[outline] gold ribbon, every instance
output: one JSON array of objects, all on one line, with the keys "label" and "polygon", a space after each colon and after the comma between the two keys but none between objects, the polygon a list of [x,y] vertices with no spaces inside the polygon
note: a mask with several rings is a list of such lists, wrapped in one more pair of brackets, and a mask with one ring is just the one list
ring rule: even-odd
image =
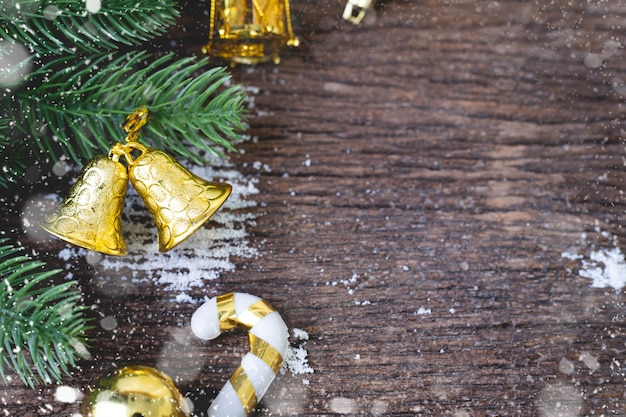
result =
[{"label": "gold ribbon", "polygon": [[237,323],[236,308],[234,300],[234,292],[229,293],[217,296],[216,300],[218,316],[218,320],[220,325],[220,331],[228,330],[236,327]]},{"label": "gold ribbon", "polygon": [[264,317],[270,313],[275,311],[267,302],[262,299],[254,303],[238,316],[236,319],[238,323],[249,329],[255,325]]},{"label": "gold ribbon", "polygon": [[230,378],[230,382],[234,389],[247,415],[250,414],[257,404],[257,397],[253,386],[247,375],[241,366],[240,366]]},{"label": "gold ribbon", "polygon": [[275,374],[280,370],[283,362],[283,358],[277,350],[267,342],[251,333],[249,333],[249,338],[250,352],[262,360],[272,369]]},{"label": "gold ribbon", "polygon": [[236,309],[234,292],[229,293],[217,296],[216,302],[217,306],[218,318],[221,330],[228,330],[240,325],[249,330],[261,320],[265,316],[275,311],[267,302],[261,299],[254,303],[238,315]]}]

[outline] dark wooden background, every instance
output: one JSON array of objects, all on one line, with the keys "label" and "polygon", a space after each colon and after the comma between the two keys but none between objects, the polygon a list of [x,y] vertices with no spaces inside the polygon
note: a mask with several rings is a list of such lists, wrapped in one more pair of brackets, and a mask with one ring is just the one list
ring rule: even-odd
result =
[{"label": "dark wooden background", "polygon": [[[626,330],[623,293],[609,288],[590,288],[590,280],[577,275],[582,263],[562,257],[564,250],[588,257],[592,251],[617,247],[624,251],[625,110],[626,52],[620,47],[610,53],[609,48],[625,39],[626,5],[620,1],[557,0],[553,1],[382,0],[366,24],[357,27],[341,19],[344,1],[293,1],[294,25],[303,45],[276,65],[231,68],[235,82],[256,87],[248,134],[259,139],[244,143],[231,160],[244,175],[258,176],[258,221],[250,230],[252,243],[262,255],[255,259],[233,259],[238,267],[198,293],[241,291],[264,297],[279,309],[290,326],[308,331],[310,338],[304,345],[314,374],[281,376],[254,415],[262,416],[386,415],[391,416],[549,416],[626,415]],[[113,335],[97,326],[91,333],[91,356],[65,385],[83,387],[111,366],[137,362],[153,366],[165,343],[165,329],[186,326],[195,306],[166,302],[156,287],[110,299],[94,292],[88,264],[79,262],[72,271],[81,282],[87,304],[115,314],[119,324]],[[248,348],[242,334],[235,333],[191,356],[185,349],[171,349],[172,369],[203,368],[201,375],[180,385],[202,412]],[[0,414],[15,416],[71,416],[79,406],[54,401],[54,385],[28,389],[15,382],[0,389]],[[154,46],[200,57],[208,23],[204,5],[186,5],[180,24]],[[58,247],[46,253],[43,243],[27,241],[19,218],[8,214],[4,229],[54,266]],[[6,206],[9,213],[17,213],[30,188],[23,184]],[[256,160],[268,165],[272,171],[252,169]],[[599,68],[591,59],[606,51]]]}]

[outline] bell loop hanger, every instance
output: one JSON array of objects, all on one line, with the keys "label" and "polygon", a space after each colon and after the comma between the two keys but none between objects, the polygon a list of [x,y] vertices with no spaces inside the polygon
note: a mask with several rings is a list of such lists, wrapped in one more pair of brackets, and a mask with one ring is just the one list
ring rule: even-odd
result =
[{"label": "bell loop hanger", "polygon": [[125,139],[126,142],[136,142],[139,136],[140,129],[147,124],[150,118],[149,111],[145,105],[135,110],[127,116],[122,126],[123,130],[128,133]]},{"label": "bell loop hanger", "polygon": [[[135,160],[140,156],[144,155],[148,150],[148,148],[142,144],[136,141],[130,141],[129,143],[123,144],[119,142],[116,143],[110,148],[108,156],[114,161],[119,161],[120,157],[124,157],[129,167],[135,165]],[[137,156],[133,155],[133,151],[138,151],[141,153]]]}]

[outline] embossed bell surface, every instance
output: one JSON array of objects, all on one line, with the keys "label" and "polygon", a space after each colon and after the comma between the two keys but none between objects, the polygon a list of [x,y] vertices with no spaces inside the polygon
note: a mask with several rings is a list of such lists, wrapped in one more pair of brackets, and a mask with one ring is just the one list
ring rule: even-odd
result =
[{"label": "embossed bell surface", "polygon": [[129,172],[130,181],[154,217],[158,232],[159,250],[163,252],[173,248],[192,234],[200,227],[217,211],[230,195],[232,188],[229,184],[209,182],[195,175],[187,170],[168,154],[158,149],[149,148],[132,162]]},{"label": "embossed bell surface", "polygon": [[90,388],[83,401],[82,408],[82,417],[186,417],[190,414],[188,405],[186,401],[169,377],[163,373],[153,368],[142,366],[130,366],[119,369],[104,376],[98,380],[94,386]]},{"label": "embossed bell surface", "polygon": [[70,243],[91,250],[111,255],[126,255],[128,251],[123,235],[121,223],[121,215],[128,184],[128,175],[126,166],[103,155],[99,155],[94,158],[84,167],[67,197],[54,212],[47,216],[41,226],[50,233]]}]

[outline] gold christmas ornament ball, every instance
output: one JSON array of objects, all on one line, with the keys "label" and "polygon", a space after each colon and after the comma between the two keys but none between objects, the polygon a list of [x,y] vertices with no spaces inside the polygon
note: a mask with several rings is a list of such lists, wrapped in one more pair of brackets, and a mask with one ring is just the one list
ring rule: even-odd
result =
[{"label": "gold christmas ornament ball", "polygon": [[144,366],[126,366],[103,376],[90,388],[85,397],[82,406],[82,417],[188,417],[190,412],[188,403],[176,387],[172,379],[165,374],[153,368]]}]

